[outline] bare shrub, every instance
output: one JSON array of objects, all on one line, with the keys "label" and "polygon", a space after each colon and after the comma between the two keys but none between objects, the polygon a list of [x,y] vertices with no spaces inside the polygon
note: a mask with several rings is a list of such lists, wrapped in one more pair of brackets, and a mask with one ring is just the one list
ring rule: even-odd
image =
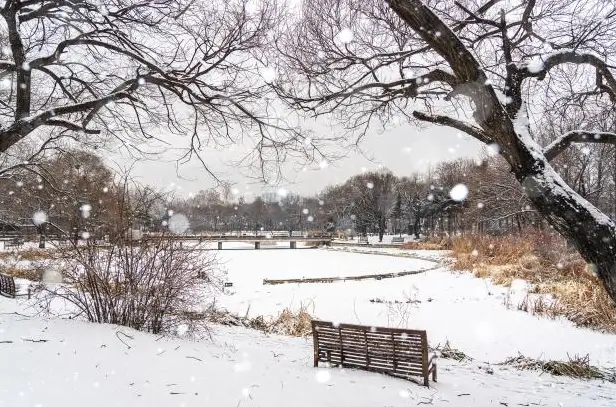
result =
[{"label": "bare shrub", "polygon": [[75,246],[70,250],[63,251],[63,260],[66,266],[62,271],[64,283],[45,287],[45,291],[50,295],[45,296],[47,309],[51,310],[53,299],[60,298],[77,308],[77,313],[92,322],[117,324],[155,333],[163,333],[195,331],[195,324],[203,322],[202,318],[192,318],[196,314],[206,309],[214,291],[222,290],[222,280],[216,270],[216,262],[213,252],[204,252],[182,246],[167,235],[154,241],[131,242],[127,240],[119,241],[113,246],[99,246],[90,242],[83,246]]}]

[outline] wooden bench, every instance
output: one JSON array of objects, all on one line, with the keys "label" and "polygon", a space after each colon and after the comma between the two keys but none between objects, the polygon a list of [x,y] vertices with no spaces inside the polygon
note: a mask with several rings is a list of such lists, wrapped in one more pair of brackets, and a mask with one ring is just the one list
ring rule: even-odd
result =
[{"label": "wooden bench", "polygon": [[8,275],[0,274],[0,295],[11,298],[16,298],[16,289],[14,279],[13,277]]},{"label": "wooden bench", "polygon": [[393,237],[392,239],[392,243],[404,243],[404,238],[402,237]]},{"label": "wooden bench", "polygon": [[18,294],[13,276],[6,275],[4,274],[0,274],[0,295],[10,298],[14,298],[22,296],[26,296],[29,300],[31,297],[31,288],[32,287],[28,286],[27,293]]},{"label": "wooden bench", "polygon": [[377,328],[359,325],[343,324],[313,320],[312,324],[314,347],[314,366],[318,367],[319,362],[325,362],[331,365],[373,371],[409,380],[414,376],[420,376],[424,378],[424,385],[429,387],[429,378],[432,374],[432,379],[435,383],[437,378],[436,355],[429,355],[426,331],[389,328]]},{"label": "wooden bench", "polygon": [[363,244],[361,243],[366,244],[370,243],[368,241],[368,237],[364,236],[360,236],[358,239],[358,243]]}]

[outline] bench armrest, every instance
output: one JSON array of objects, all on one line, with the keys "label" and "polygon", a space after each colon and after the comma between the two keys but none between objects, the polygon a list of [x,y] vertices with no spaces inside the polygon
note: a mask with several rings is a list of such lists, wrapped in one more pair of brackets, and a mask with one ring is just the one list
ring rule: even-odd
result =
[{"label": "bench armrest", "polygon": [[435,363],[438,358],[439,357],[435,354],[431,354],[433,355],[429,356],[428,363],[428,367],[429,367]]}]

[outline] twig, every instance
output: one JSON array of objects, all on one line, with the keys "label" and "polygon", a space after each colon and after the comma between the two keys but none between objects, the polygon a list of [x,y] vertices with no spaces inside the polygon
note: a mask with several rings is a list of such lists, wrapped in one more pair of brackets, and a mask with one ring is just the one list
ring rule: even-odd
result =
[{"label": "twig", "polygon": [[129,349],[133,348],[125,342],[120,338],[119,334],[121,334],[130,339],[134,339],[135,338],[131,336],[120,331],[116,331],[116,337]]},{"label": "twig", "polygon": [[193,359],[194,359],[201,362],[202,360],[202,359],[192,356],[186,356],[186,358]]},{"label": "twig", "polygon": [[36,339],[38,340],[26,338],[22,338],[23,341],[37,343],[48,342],[48,340],[44,339]]},{"label": "twig", "polygon": [[7,341],[0,341],[0,343],[13,343],[13,341],[9,340],[5,340]]}]

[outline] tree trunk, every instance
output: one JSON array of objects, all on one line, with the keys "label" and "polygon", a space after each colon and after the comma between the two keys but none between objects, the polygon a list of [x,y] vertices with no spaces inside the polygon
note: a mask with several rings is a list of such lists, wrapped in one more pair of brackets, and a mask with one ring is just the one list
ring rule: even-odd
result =
[{"label": "tree trunk", "polygon": [[379,237],[379,242],[382,243],[384,234],[385,225],[386,223],[384,218],[381,218],[379,221],[379,231],[378,229]]},{"label": "tree trunk", "polygon": [[610,297],[616,303],[616,258],[613,247],[616,243],[616,224],[607,216],[602,213],[570,188],[543,157],[528,155],[533,159],[527,161],[520,166],[514,167],[514,174],[525,189],[526,193],[537,209],[554,229],[572,243],[582,256],[590,265],[602,282]]},{"label": "tree trunk", "polygon": [[416,216],[414,220],[414,224],[413,228],[414,230],[415,239],[419,239],[420,237],[420,220],[419,216]]}]

